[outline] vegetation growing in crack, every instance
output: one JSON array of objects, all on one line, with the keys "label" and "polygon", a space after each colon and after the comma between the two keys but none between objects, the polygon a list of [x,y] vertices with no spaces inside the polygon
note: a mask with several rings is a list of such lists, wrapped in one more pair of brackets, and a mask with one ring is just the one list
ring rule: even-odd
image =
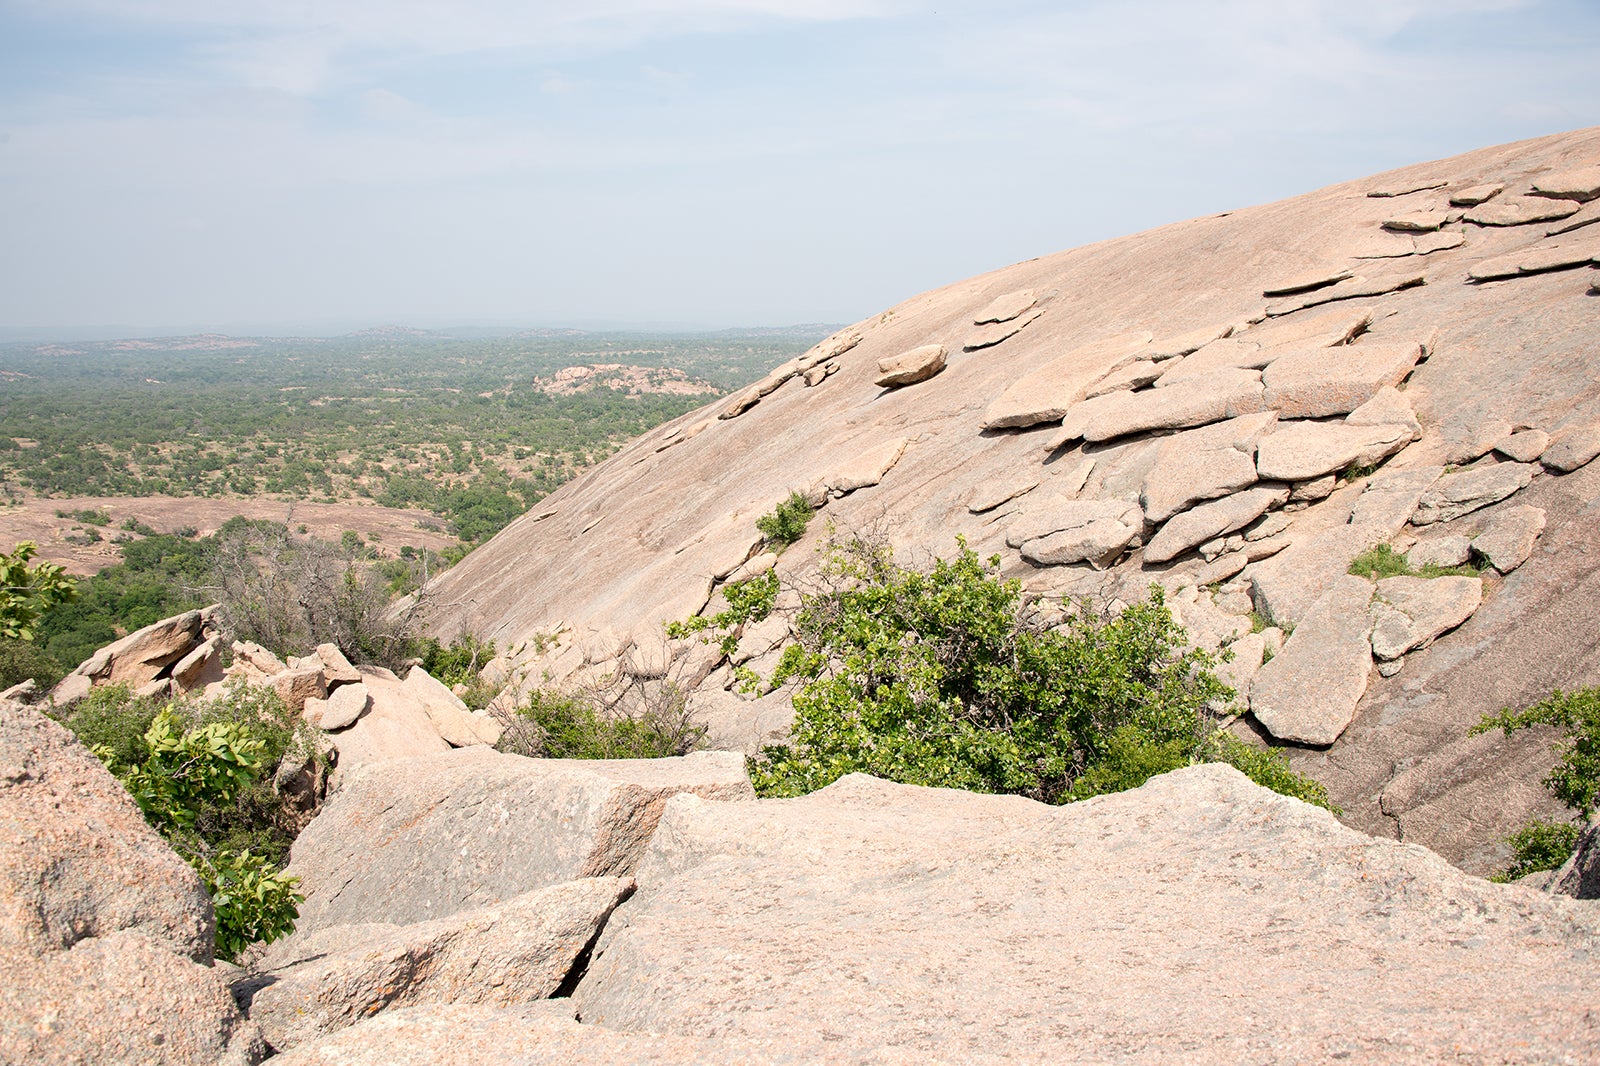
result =
[{"label": "vegetation growing in crack", "polygon": [[[1506,735],[1537,726],[1549,726],[1558,731],[1557,762],[1542,784],[1580,820],[1590,818],[1600,806],[1600,686],[1568,692],[1558,691],[1520,711],[1507,707],[1495,715],[1486,715],[1470,732],[1473,736],[1499,727]],[[1558,868],[1571,855],[1579,833],[1578,824],[1535,819],[1506,840],[1513,850],[1513,863],[1493,879],[1510,880],[1538,871]]]},{"label": "vegetation growing in crack", "polygon": [[1351,575],[1377,580],[1398,576],[1411,576],[1431,579],[1448,576],[1478,577],[1481,573],[1480,569],[1471,565],[1455,566],[1441,566],[1431,563],[1415,568],[1404,553],[1397,552],[1390,544],[1382,543],[1362,553],[1352,560],[1348,568]]},{"label": "vegetation growing in crack", "polygon": [[862,772],[904,783],[1023,795],[1055,804],[1135,787],[1156,774],[1201,762],[1228,762],[1265,786],[1327,807],[1327,794],[1317,783],[1293,772],[1281,752],[1257,750],[1218,731],[1234,693],[1212,673],[1217,658],[1188,646],[1155,586],[1149,600],[1110,617],[1080,603],[1064,624],[1050,629],[1023,620],[1020,583],[997,578],[998,558],[981,559],[963,543],[953,561],[936,560],[927,572],[900,566],[886,547],[856,541],[831,545],[823,565],[824,587],[805,596],[795,624],[797,640],[784,651],[772,683],[799,682],[793,695],[796,717],[790,744],[766,748],[751,764],[752,779],[763,796],[794,796],[818,789],[850,772]]},{"label": "vegetation growing in crack", "polygon": [[815,509],[801,492],[792,492],[785,500],[778,504],[774,510],[756,519],[756,526],[765,539],[766,546],[778,551],[798,541],[804,534]]}]

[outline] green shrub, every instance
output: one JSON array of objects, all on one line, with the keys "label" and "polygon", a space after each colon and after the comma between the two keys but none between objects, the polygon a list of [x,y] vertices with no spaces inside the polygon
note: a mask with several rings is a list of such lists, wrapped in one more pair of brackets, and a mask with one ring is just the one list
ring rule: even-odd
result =
[{"label": "green shrub", "polygon": [[463,634],[447,646],[432,638],[423,639],[419,652],[423,669],[442,683],[453,688],[459,684],[467,687],[461,699],[474,709],[484,708],[497,694],[498,689],[479,678],[479,671],[497,654],[493,641],[481,641],[470,634]]},{"label": "green shrub", "polygon": [[295,879],[279,871],[292,840],[293,816],[271,785],[271,775],[280,760],[303,751],[305,728],[271,690],[235,687],[223,699],[202,703],[179,699],[162,702],[132,696],[126,686],[103,686],[75,705],[64,722],[123,783],[150,822],[200,875],[212,897],[217,919],[217,955],[231,959],[249,942],[274,939],[292,930],[302,896],[294,891]]},{"label": "green shrub", "polygon": [[743,581],[726,584],[720,589],[729,607],[711,616],[695,616],[685,620],[666,623],[665,631],[668,638],[683,639],[694,634],[708,631],[714,634],[724,655],[732,655],[737,648],[739,627],[747,623],[765,621],[775,605],[780,585],[776,572],[769,570],[765,574]]},{"label": "green shrub", "polygon": [[662,698],[632,714],[615,711],[604,713],[585,695],[540,689],[530,695],[503,736],[499,749],[534,757],[576,759],[657,758],[682,755],[695,750],[704,734],[704,728],[694,724],[688,715],[682,694],[669,687]]},{"label": "green shrub", "polygon": [[51,688],[68,672],[66,667],[35,643],[14,638],[0,636],[0,689],[9,688],[31,678],[42,691]]},{"label": "green shrub", "polygon": [[805,496],[798,492],[792,492],[788,498],[782,502],[771,512],[756,519],[757,530],[762,533],[768,545],[779,550],[799,540],[804,534],[814,511]]},{"label": "green shrub", "polygon": [[[1504,708],[1496,715],[1487,715],[1469,731],[1474,736],[1498,727],[1508,736],[1517,731],[1544,724],[1560,731],[1562,738],[1557,748],[1557,763],[1541,783],[1556,797],[1581,818],[1588,819],[1600,805],[1600,686],[1565,693],[1559,690],[1521,711]],[[1495,878],[1508,881],[1540,869],[1554,869],[1563,863],[1575,847],[1579,829],[1576,825],[1535,819],[1507,839],[1514,852],[1513,864]]]},{"label": "green shrub", "polygon": [[[983,561],[963,543],[955,561],[936,560],[928,573],[898,566],[887,549],[856,543],[833,546],[824,563],[824,591],[804,596],[795,625],[798,640],[785,650],[772,682],[800,681],[793,697],[796,715],[790,744],[766,748],[751,764],[752,779],[763,796],[793,796],[816,790],[853,771],[907,783],[1026,795],[1052,804],[1136,786],[1155,774],[1232,753],[1216,737],[1213,707],[1226,705],[1234,694],[1213,675],[1214,657],[1187,646],[1155,586],[1148,601],[1107,619],[1082,606],[1055,630],[1022,621],[1020,584],[997,579],[998,557]],[[1315,786],[1282,767],[1233,755],[1269,787],[1288,781],[1302,797],[1315,795]]]},{"label": "green shrub", "polygon": [[1481,570],[1474,565],[1452,566],[1441,566],[1430,563],[1419,568],[1413,567],[1406,555],[1395,551],[1391,545],[1383,543],[1357,556],[1347,569],[1350,574],[1375,580],[1397,576],[1412,576],[1430,579],[1448,576],[1480,576]]},{"label": "green shrub", "polygon": [[1556,869],[1563,865],[1574,850],[1581,830],[1577,824],[1557,822],[1536,818],[1506,839],[1513,849],[1513,862],[1505,870],[1491,876],[1491,880],[1503,883],[1513,881],[1532,873]]}]

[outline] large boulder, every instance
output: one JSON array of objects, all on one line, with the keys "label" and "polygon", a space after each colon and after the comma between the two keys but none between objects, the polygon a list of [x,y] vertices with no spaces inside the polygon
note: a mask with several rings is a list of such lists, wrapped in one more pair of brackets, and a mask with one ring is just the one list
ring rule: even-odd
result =
[{"label": "large boulder", "polygon": [[249,1016],[274,1049],[281,1051],[391,1009],[430,1003],[484,1003],[502,1005],[533,1003],[556,994],[613,909],[633,890],[629,878],[592,878],[546,887],[497,905],[411,925],[364,924],[331,927],[296,941],[293,952],[269,955],[268,970],[247,986]]},{"label": "large boulder", "polygon": [[211,903],[195,873],[155,834],[121,784],[66,729],[19,703],[0,702],[0,1061],[14,1064],[253,1062],[261,1050],[259,1035],[239,1014],[226,987],[211,968],[214,919]]},{"label": "large boulder", "polygon": [[720,804],[675,797],[638,875],[640,894],[614,916],[574,997],[585,1024],[677,1036],[775,1042],[795,1061],[852,1061],[887,1055],[967,1062],[1437,1061],[1443,1048],[1456,1061],[1580,1061],[1593,1053],[1592,1013],[1600,916],[1590,906],[1466,876],[1426,850],[1348,831],[1326,812],[1258,788],[1229,766],[1209,765],[1169,773],[1136,790],[1053,809],[1024,799],[915,788],[853,775],[800,800]]},{"label": "large boulder", "polygon": [[[125,684],[134,689],[140,689],[159,679],[171,676],[174,667],[207,641],[205,626],[214,608],[192,610],[155,622],[100,649],[63,679],[55,691],[55,702],[65,703],[86,693],[90,686],[104,684]],[[190,679],[201,676],[208,669],[198,660],[188,665]]]},{"label": "large boulder", "polygon": [[406,925],[498,903],[539,888],[581,878],[629,875],[648,843],[668,797],[688,791],[713,800],[753,796],[740,754],[707,751],[678,758],[604,761],[530,759],[477,746],[426,756],[369,763],[345,779],[293,845],[290,867],[306,896],[294,939],[334,925],[368,922]]}]

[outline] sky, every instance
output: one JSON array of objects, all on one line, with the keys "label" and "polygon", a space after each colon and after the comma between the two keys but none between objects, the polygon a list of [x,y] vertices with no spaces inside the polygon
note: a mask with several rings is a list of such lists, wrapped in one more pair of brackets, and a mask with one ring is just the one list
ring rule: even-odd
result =
[{"label": "sky", "polygon": [[856,321],[925,290],[1031,257],[1498,143],[1600,123],[1600,3],[1595,0],[937,0],[455,0],[0,0],[0,337],[146,331],[319,332],[375,325],[708,328]]}]

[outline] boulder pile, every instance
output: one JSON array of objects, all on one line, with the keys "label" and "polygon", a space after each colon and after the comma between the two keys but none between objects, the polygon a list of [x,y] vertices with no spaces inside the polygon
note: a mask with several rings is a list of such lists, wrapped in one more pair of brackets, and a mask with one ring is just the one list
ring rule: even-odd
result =
[{"label": "boulder pile", "polygon": [[[1481,715],[1600,680],[1592,639],[1599,582],[1600,400],[1592,389],[1599,338],[1592,295],[1600,259],[1600,130],[1585,130],[1479,152],[1030,261],[919,296],[843,330],[720,405],[655,430],[559,491],[436,581],[434,621],[444,636],[467,630],[507,651],[484,675],[515,690],[552,681],[592,689],[653,686],[685,692],[717,742],[749,749],[782,734],[788,694],[749,686],[746,671],[769,675],[787,635],[774,620],[739,637],[737,654],[662,637],[662,622],[722,611],[726,584],[774,569],[787,591],[814,581],[824,529],[877,536],[912,558],[950,557],[959,535],[1047,606],[1075,596],[1111,604],[1136,602],[1158,584],[1198,646],[1231,652],[1244,738],[1292,747],[1296,766],[1327,783],[1352,825],[1429,845],[1475,871],[1503,864],[1503,838],[1532,814],[1555,814],[1539,783],[1543,744],[1531,737],[1466,738]],[[827,513],[798,544],[776,555],[755,522],[795,491]],[[1478,802],[1479,781],[1460,770],[1488,745],[1496,752],[1495,803]],[[1399,565],[1351,569],[1376,551]],[[785,591],[776,617],[791,617],[800,597]]]},{"label": "boulder pile", "polygon": [[[0,718],[0,1059],[44,1063],[570,1063],[897,1062],[1586,1061],[1596,1044],[1592,990],[1600,975],[1600,903],[1474,879],[1424,849],[1350,831],[1325,811],[1259,788],[1225,765],[1197,766],[1155,778],[1137,790],[1055,808],[1024,799],[897,785],[855,774],[799,800],[756,800],[734,752],[607,764],[534,760],[477,747],[373,763],[350,775],[294,845],[291,866],[307,896],[298,929],[242,970],[210,962],[210,907],[193,874],[146,826],[112,777],[62,729],[29,708],[5,702]],[[1595,878],[1594,856],[1568,877]]]}]

